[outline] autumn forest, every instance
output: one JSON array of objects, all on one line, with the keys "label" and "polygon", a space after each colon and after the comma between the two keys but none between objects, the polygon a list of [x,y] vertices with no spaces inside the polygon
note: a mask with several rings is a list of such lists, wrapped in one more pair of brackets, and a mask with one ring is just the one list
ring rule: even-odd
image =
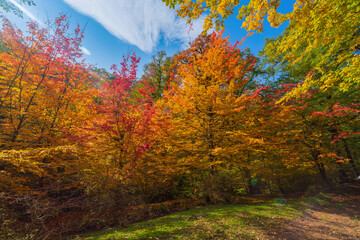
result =
[{"label": "autumn forest", "polygon": [[[162,0],[166,4],[189,22],[204,13],[209,13],[204,23],[204,33],[193,40],[187,48],[170,57],[160,50],[142,70],[138,67],[140,59],[133,51],[125,52],[120,63],[111,67],[111,71],[88,64],[80,48],[85,35],[81,26],[73,29],[67,16],[61,15],[43,26],[31,21],[23,32],[3,16],[0,32],[0,192],[0,239],[56,239],[86,230],[93,230],[124,224],[144,219],[160,208],[179,209],[194,206],[199,201],[207,204],[230,203],[242,196],[293,194],[319,188],[331,190],[342,184],[356,181],[360,174],[360,4],[353,0],[297,0],[291,13],[281,14],[276,11],[280,1],[253,0],[239,9],[238,21],[249,33],[262,31],[264,19],[275,28],[289,19],[290,24],[282,34],[275,38],[269,38],[257,56],[240,46],[247,36],[232,44],[223,31],[223,23],[238,7],[239,1],[217,0]],[[13,11],[9,6],[3,5],[4,10]]]}]

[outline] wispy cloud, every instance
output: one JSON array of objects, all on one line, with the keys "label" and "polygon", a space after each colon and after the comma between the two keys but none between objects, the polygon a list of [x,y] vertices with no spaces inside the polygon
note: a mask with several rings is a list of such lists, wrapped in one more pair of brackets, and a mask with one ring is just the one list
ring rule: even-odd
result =
[{"label": "wispy cloud", "polygon": [[43,25],[43,22],[37,18],[30,12],[22,6],[15,0],[7,0],[14,5],[20,10],[28,17],[33,21],[34,21],[40,25]]},{"label": "wispy cloud", "polygon": [[91,54],[90,50],[89,50],[86,48],[82,46],[79,47],[81,51],[85,54],[89,56],[91,56]]},{"label": "wispy cloud", "polygon": [[[45,27],[44,24],[45,23],[36,17],[29,11],[20,4],[16,1],[18,0],[7,0],[14,5],[21,11],[29,18],[33,21],[39,24],[40,26]],[[91,52],[86,48],[82,46],[80,46],[80,50],[85,54],[90,56],[91,54]]]},{"label": "wispy cloud", "polygon": [[179,41],[184,44],[195,39],[197,35],[201,33],[202,29],[203,17],[193,23],[193,30],[189,32],[189,27],[184,19],[178,18],[173,10],[167,8],[161,0],[63,0],[73,8],[82,13],[96,20],[112,34],[118,38],[137,47],[146,52],[150,52],[154,50],[162,36],[167,41]]}]

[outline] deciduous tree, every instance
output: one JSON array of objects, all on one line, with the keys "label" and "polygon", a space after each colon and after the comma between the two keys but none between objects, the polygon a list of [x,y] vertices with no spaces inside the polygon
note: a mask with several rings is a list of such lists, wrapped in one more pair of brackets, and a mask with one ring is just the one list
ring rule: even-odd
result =
[{"label": "deciduous tree", "polygon": [[260,143],[260,139],[254,138],[246,131],[248,126],[255,120],[245,114],[244,108],[251,107],[251,97],[245,94],[245,87],[248,81],[246,75],[255,64],[254,57],[243,58],[237,44],[233,45],[226,39],[222,38],[222,33],[213,33],[213,34],[198,37],[192,44],[190,48],[178,54],[175,58],[175,69],[173,82],[171,88],[165,92],[162,100],[162,106],[169,117],[170,124],[169,135],[166,139],[165,147],[168,149],[168,153],[178,159],[179,169],[186,173],[195,169],[208,172],[210,181],[209,196],[213,202],[219,197],[213,190],[213,176],[216,171],[239,159],[251,149],[253,145]]},{"label": "deciduous tree", "polygon": [[1,87],[0,100],[0,114],[2,119],[1,138],[2,148],[13,148],[36,147],[56,142],[60,143],[68,136],[74,135],[78,128],[77,124],[85,121],[89,118],[91,110],[90,105],[95,91],[86,65],[77,61],[82,55],[79,47],[83,37],[79,28],[75,28],[73,36],[69,35],[69,24],[66,16],[61,16],[55,20],[55,30],[45,29],[32,22],[28,24],[28,33],[24,34],[13,26],[5,18],[1,32],[1,38],[6,47],[6,51],[0,54],[1,61],[0,78]]}]

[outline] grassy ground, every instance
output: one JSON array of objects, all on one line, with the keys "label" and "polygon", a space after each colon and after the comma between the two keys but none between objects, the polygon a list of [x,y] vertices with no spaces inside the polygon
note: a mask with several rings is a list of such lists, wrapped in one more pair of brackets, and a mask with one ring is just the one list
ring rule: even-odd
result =
[{"label": "grassy ground", "polygon": [[295,200],[286,200],[283,198],[277,198],[267,202],[253,205],[223,205],[199,207],[186,211],[173,214],[144,222],[133,224],[125,228],[114,229],[93,233],[75,238],[79,239],[198,239],[360,239],[360,197],[342,197],[337,195],[323,194],[318,197],[306,198]]}]

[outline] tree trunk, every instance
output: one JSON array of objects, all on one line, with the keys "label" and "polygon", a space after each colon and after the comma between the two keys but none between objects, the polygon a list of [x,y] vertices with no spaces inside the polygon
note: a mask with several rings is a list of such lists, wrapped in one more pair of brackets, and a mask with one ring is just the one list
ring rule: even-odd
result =
[{"label": "tree trunk", "polygon": [[330,181],[326,173],[325,165],[324,164],[319,162],[319,152],[315,150],[313,150],[312,149],[311,154],[316,165],[319,171],[319,173],[324,184],[330,189],[332,189],[332,186]]},{"label": "tree trunk", "polygon": [[317,161],[316,166],[317,166],[322,179],[325,185],[330,189],[332,189],[332,186],[330,181],[326,173],[326,171],[325,167],[323,163],[318,163]]},{"label": "tree trunk", "polygon": [[348,160],[349,158],[349,163],[351,164],[353,171],[353,172],[355,176],[356,177],[360,176],[360,172],[356,165],[354,161],[354,159],[348,145],[346,140],[344,139],[341,140],[344,142],[344,146],[347,156]]},{"label": "tree trunk", "polygon": [[285,192],[283,188],[283,186],[281,182],[280,178],[276,178],[276,182],[278,186],[279,190],[281,193],[281,194],[285,194]]},{"label": "tree trunk", "polygon": [[253,195],[254,193],[254,189],[251,181],[252,177],[251,179],[251,173],[249,169],[245,168],[244,169],[245,177],[247,180],[247,186],[248,184],[247,190],[248,194]]},{"label": "tree trunk", "polygon": [[271,182],[272,181],[268,180],[267,181],[269,192],[270,195],[273,195],[271,187]]}]

